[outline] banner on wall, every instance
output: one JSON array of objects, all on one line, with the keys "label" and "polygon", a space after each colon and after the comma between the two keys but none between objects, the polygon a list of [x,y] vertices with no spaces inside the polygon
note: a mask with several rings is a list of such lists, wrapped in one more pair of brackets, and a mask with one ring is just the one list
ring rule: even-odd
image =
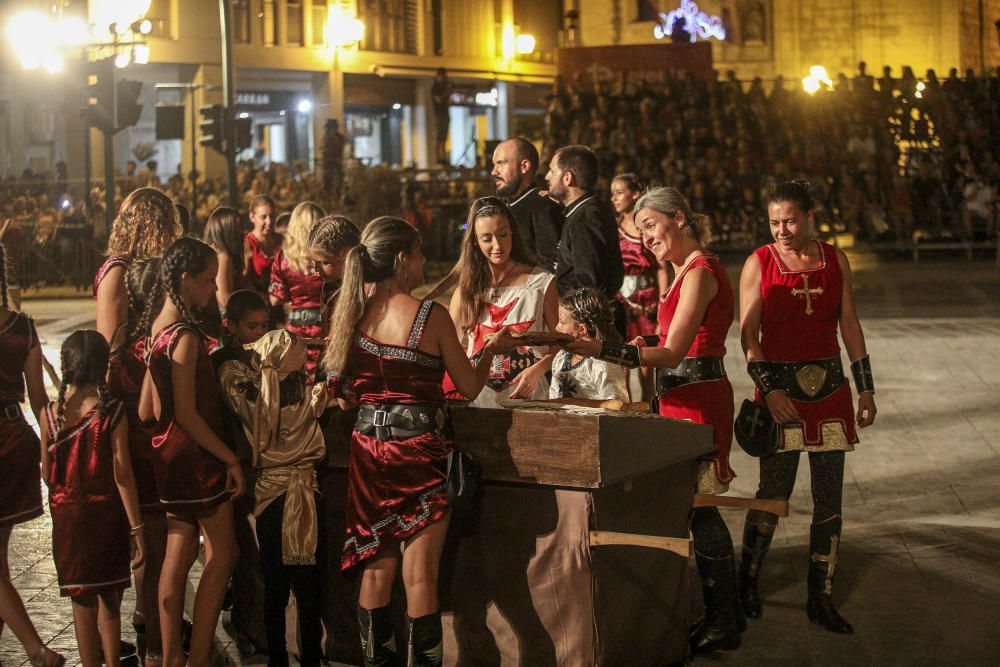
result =
[{"label": "banner on wall", "polygon": [[558,50],[558,70],[564,80],[588,83],[616,81],[624,77],[633,81],[644,80],[653,83],[682,78],[688,73],[701,80],[710,80],[713,67],[711,44],[704,42],[690,43],[650,44],[563,48]]}]

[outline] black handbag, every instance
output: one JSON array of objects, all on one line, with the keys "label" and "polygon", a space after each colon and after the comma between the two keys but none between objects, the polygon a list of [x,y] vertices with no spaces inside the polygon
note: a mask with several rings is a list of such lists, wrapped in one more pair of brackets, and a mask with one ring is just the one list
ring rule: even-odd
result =
[{"label": "black handbag", "polygon": [[762,457],[773,453],[778,450],[779,438],[778,427],[767,407],[746,398],[742,404],[734,425],[734,432],[737,442],[746,453],[754,457]]},{"label": "black handbag", "polygon": [[468,453],[455,449],[447,456],[447,470],[446,499],[454,514],[463,514],[474,508],[479,491],[480,481],[480,470],[478,465]]}]

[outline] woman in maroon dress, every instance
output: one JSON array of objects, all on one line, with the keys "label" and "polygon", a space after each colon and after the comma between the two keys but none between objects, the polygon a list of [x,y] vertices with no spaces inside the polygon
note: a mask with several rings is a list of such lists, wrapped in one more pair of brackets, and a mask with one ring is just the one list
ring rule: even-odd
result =
[{"label": "woman in maroon dress", "polygon": [[[671,262],[676,277],[661,301],[658,314],[660,333],[658,347],[645,347],[642,337],[620,347],[587,339],[567,346],[570,350],[633,367],[642,365],[656,368],[656,404],[660,415],[713,426],[716,453],[700,462],[696,490],[702,494],[722,494],[735,475],[729,464],[734,412],[732,387],[724,371],[725,338],[735,316],[732,285],[718,257],[704,250],[708,235],[706,218],[693,212],[685,198],[674,188],[661,187],[649,190],[637,200],[635,218],[645,244],[660,262]],[[716,507],[697,507],[691,511],[691,528],[697,565],[702,583],[706,615],[689,637],[693,654],[739,648],[743,620],[738,611],[733,546],[730,533]]]},{"label": "woman in maroon dress", "polygon": [[[842,526],[841,510],[845,455],[858,441],[856,429],[872,425],[876,412],[872,374],[863,333],[853,300],[851,267],[844,252],[812,238],[814,201],[807,182],[795,181],[776,185],[767,195],[770,229],[775,242],[757,249],[745,262],[740,281],[741,338],[750,374],[756,385],[755,401],[766,408],[779,426],[777,450],[760,458],[759,499],[788,499],[793,491],[801,451],[808,451],[814,507],[810,535],[807,615],[832,633],[851,634],[854,628],[838,613],[831,596]],[[757,584],[761,566],[778,523],[777,515],[752,509],[745,520],[739,590],[747,617],[758,618],[763,612]],[[855,418],[850,387],[844,376],[837,337],[838,329],[845,345],[858,395],[858,410]]]},{"label": "woman in maroon dress", "polygon": [[39,439],[22,414],[20,406],[26,395],[37,420],[47,402],[42,373],[42,352],[32,319],[11,310],[8,298],[4,245],[0,244],[0,349],[4,351],[0,356],[0,468],[3,472],[3,481],[0,485],[0,629],[4,623],[9,626],[23,646],[32,665],[49,667],[65,664],[65,658],[45,647],[29,617],[22,601],[11,581],[8,556],[10,537],[14,526],[41,516],[43,511],[39,470]]},{"label": "woman in maroon dress", "polygon": [[[316,224],[325,214],[321,208],[311,202],[302,202],[293,209],[287,232],[281,249],[276,254],[272,268],[269,292],[271,305],[284,305],[287,317],[285,327],[307,341],[322,338],[322,306],[323,278],[313,267],[309,257],[309,240]],[[308,377],[312,379],[322,348],[322,344],[308,344],[306,369]]]},{"label": "woman in maroon dress", "polygon": [[139,188],[126,197],[112,226],[107,249],[108,257],[99,269],[94,280],[94,293],[97,305],[96,328],[110,343],[118,328],[128,320],[128,304],[125,285],[125,273],[129,264],[136,259],[158,256],[181,234],[174,205],[171,199],[162,192],[153,188]]},{"label": "woman in maroon dress", "polygon": [[[129,453],[124,404],[110,397],[106,384],[110,352],[108,343],[99,332],[85,329],[71,334],[61,347],[61,382],[58,401],[48,404],[41,422],[42,475],[49,489],[53,553],[61,596],[71,597],[76,638],[84,665],[117,664],[120,657],[120,608],[122,593],[131,583],[130,565],[137,566],[143,559],[143,527]],[[130,535],[134,542],[130,559]]]},{"label": "woman in maroon dress", "polygon": [[214,305],[212,302],[205,310],[206,331],[216,337],[222,337],[222,315],[232,293],[243,288],[246,281],[243,247],[245,234],[243,217],[236,209],[227,207],[218,207],[208,216],[202,239],[215,250],[219,268],[216,281],[218,289]]},{"label": "woman in maroon dress", "polygon": [[442,633],[437,587],[438,571],[450,514],[445,494],[447,457],[452,449],[442,385],[446,369],[462,394],[476,396],[485,384],[494,355],[514,348],[514,341],[502,327],[473,369],[457,339],[454,324],[443,306],[411,297],[410,291],[424,282],[424,259],[417,230],[401,219],[384,217],[368,223],[358,245],[348,252],[343,283],[333,312],[329,344],[324,359],[334,389],[346,404],[349,400],[361,405],[351,444],[346,537],[342,568],[362,568],[358,611],[365,665],[395,664],[390,598],[403,544],[402,569],[410,637],[411,664],[440,665]]},{"label": "woman in maroon dress", "polygon": [[221,440],[224,432],[221,396],[204,339],[191,314],[194,308],[202,308],[214,298],[217,263],[215,252],[206,243],[184,236],[168,247],[161,261],[159,276],[140,325],[140,332],[149,336],[146,348],[148,372],[140,395],[139,417],[145,421],[157,419],[153,431],[154,467],[160,499],[167,513],[168,539],[159,585],[160,616],[164,664],[171,666],[185,663],[181,640],[181,626],[187,575],[198,551],[198,535],[204,536],[205,563],[195,599],[189,662],[207,666],[224,595],[236,556],[232,497],[243,493],[244,481],[237,455]]},{"label": "woman in maroon dress", "polygon": [[245,235],[243,254],[247,286],[265,295],[269,292],[272,266],[275,256],[282,244],[282,236],[275,231],[275,220],[277,213],[277,208],[273,199],[266,195],[257,195],[251,202],[249,209],[249,218],[254,228]]}]

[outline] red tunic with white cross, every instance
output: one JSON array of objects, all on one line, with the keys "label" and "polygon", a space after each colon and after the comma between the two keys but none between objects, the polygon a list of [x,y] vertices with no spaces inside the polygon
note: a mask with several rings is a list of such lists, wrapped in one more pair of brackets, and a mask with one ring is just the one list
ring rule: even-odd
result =
[{"label": "red tunic with white cross", "polygon": [[[838,329],[841,311],[843,279],[835,247],[816,240],[819,250],[819,261],[816,266],[800,271],[791,271],[781,259],[773,244],[761,247],[754,252],[760,264],[763,309],[761,321],[761,344],[765,360],[796,362],[827,359],[839,356]],[[785,426],[782,430],[781,449],[814,451],[835,450],[850,450],[857,441],[850,387],[846,380],[836,392],[820,401],[810,402],[792,401],[803,418],[802,423]]]}]

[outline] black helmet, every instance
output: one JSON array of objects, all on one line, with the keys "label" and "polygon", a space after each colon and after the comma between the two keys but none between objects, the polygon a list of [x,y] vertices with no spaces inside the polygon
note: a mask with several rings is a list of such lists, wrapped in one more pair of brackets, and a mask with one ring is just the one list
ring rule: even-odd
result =
[{"label": "black helmet", "polygon": [[742,404],[740,411],[735,421],[734,430],[737,442],[746,453],[755,457],[762,457],[775,452],[778,447],[779,437],[778,426],[767,408],[746,398]]}]

